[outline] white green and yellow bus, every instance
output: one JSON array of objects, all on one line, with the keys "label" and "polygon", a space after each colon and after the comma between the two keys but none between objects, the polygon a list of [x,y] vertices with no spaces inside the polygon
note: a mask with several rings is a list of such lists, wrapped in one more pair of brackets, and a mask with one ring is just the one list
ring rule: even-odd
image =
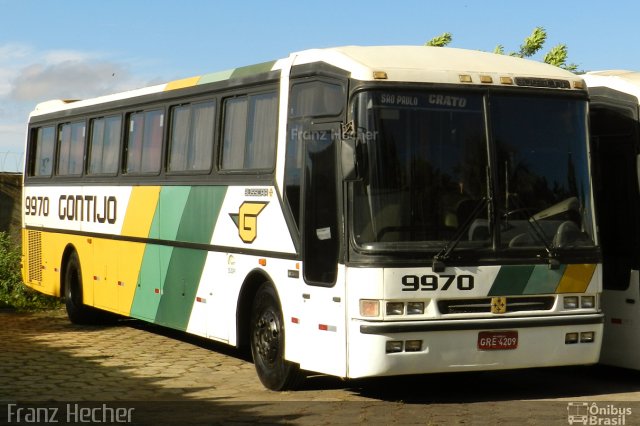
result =
[{"label": "white green and yellow bus", "polygon": [[304,50],[284,59],[89,100],[42,102],[29,118],[24,185],[23,267],[25,283],[44,293],[64,298],[71,322],[94,322],[107,312],[148,321],[240,347],[250,347],[259,377],[267,388],[279,390],[295,387],[306,370],[346,378],[597,363],[604,319],[599,304],[601,289],[601,254],[596,240],[587,130],[587,93],[582,78],[546,64],[483,52],[418,46],[350,47]]},{"label": "white green and yellow bus", "polygon": [[605,316],[604,333],[602,346],[601,363],[635,369],[640,369],[640,264],[640,194],[639,190],[640,144],[639,110],[640,100],[640,73],[621,70],[589,72],[582,76],[587,84],[590,95],[590,118],[594,176],[595,200],[603,259],[603,283],[602,306]]}]

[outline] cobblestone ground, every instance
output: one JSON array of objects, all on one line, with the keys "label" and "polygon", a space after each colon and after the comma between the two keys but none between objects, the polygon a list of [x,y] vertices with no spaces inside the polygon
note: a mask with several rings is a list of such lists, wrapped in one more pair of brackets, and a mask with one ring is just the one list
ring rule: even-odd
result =
[{"label": "cobblestone ground", "polygon": [[[32,419],[46,424],[42,415],[57,408],[57,424],[80,424],[83,419],[101,423],[166,424],[449,424],[568,424],[569,415],[584,416],[590,410],[598,418],[606,420],[591,424],[640,424],[640,373],[598,366],[527,370],[518,372],[466,373],[346,381],[324,376],[310,377],[299,391],[291,392],[274,392],[266,390],[259,381],[249,358],[234,349],[216,343],[135,321],[123,321],[111,326],[81,326],[70,324],[63,310],[34,313],[20,313],[0,310],[0,424],[33,424]],[[115,410],[133,408],[130,418],[114,418]],[[31,413],[42,417],[24,417]]]}]

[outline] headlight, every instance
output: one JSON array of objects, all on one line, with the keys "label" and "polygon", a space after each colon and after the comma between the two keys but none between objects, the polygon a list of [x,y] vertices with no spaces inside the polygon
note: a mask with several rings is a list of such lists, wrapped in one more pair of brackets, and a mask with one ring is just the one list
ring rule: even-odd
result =
[{"label": "headlight", "polygon": [[420,315],[424,314],[425,306],[424,302],[408,302],[407,305],[407,315]]},{"label": "headlight", "polygon": [[386,315],[403,315],[404,311],[404,303],[402,302],[387,302],[386,307]]},{"label": "headlight", "polygon": [[584,308],[595,308],[595,296],[585,296],[581,297],[581,307]]},{"label": "headlight", "polygon": [[578,296],[565,296],[563,300],[564,300],[564,309],[577,309],[579,306]]}]

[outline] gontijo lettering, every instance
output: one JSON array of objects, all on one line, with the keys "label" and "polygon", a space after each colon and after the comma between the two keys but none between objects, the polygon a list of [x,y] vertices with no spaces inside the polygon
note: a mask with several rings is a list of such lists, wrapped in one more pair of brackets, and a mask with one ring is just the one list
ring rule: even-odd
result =
[{"label": "gontijo lettering", "polygon": [[91,222],[115,224],[117,217],[117,200],[115,196],[105,196],[101,197],[93,195],[60,195],[58,203],[58,215],[61,220],[66,220]]}]

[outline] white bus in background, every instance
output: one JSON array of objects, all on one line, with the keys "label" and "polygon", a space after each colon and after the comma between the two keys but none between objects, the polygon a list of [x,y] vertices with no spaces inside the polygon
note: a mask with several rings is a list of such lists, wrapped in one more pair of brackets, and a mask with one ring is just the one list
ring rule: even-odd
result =
[{"label": "white bus in background", "polygon": [[640,197],[639,192],[640,140],[639,123],[640,73],[621,70],[589,72],[582,76],[587,84],[590,96],[590,121],[594,171],[595,198],[600,240],[603,253],[603,284],[602,307],[605,314],[605,326],[601,359],[603,364],[640,369]]},{"label": "white bus in background", "polygon": [[349,378],[437,372],[508,369],[597,363],[602,334],[600,250],[597,245],[588,145],[587,92],[581,77],[547,64],[483,52],[419,46],[351,47],[299,51],[284,59],[85,101],[41,103],[29,118],[23,206],[23,272],[25,283],[44,293],[65,298],[70,320],[90,323],[107,311],[186,331],[235,346],[250,346],[258,375],[267,388],[279,390],[295,387],[305,370]]}]

